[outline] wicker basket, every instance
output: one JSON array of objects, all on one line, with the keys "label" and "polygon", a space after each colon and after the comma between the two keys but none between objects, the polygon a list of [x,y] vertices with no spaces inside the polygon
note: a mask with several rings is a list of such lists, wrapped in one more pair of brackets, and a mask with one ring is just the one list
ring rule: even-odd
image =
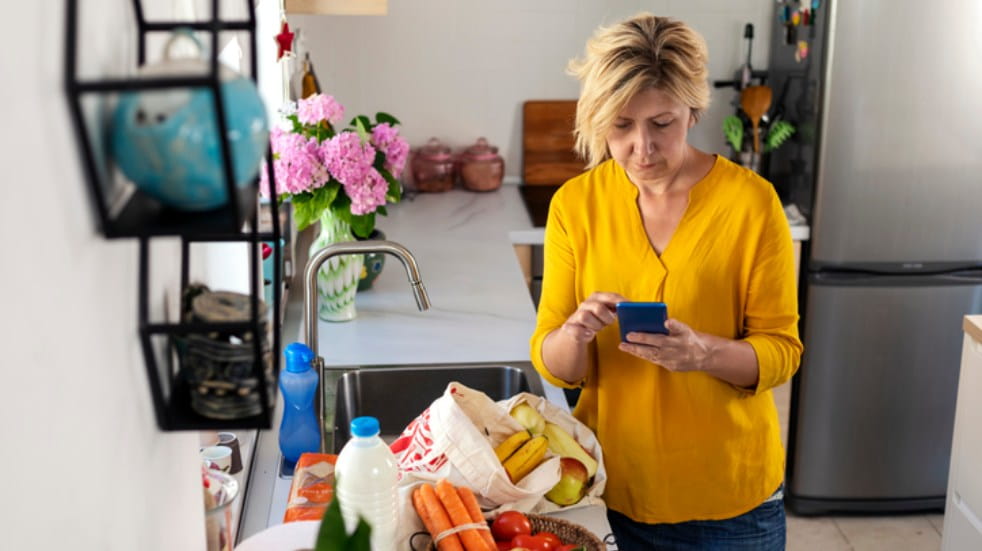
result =
[{"label": "wicker basket", "polygon": [[526,514],[532,524],[533,534],[542,531],[547,531],[556,534],[564,544],[574,544],[583,546],[588,551],[605,551],[606,547],[601,540],[583,526],[560,518],[534,514]]},{"label": "wicker basket", "polygon": [[[587,551],[606,551],[607,548],[601,540],[583,526],[560,518],[528,513],[524,513],[531,523],[533,534],[543,531],[551,532],[558,536],[565,544],[574,544],[583,546]],[[415,551],[435,551],[437,547],[433,545],[429,534],[425,532],[417,532],[410,540],[410,546]]]}]

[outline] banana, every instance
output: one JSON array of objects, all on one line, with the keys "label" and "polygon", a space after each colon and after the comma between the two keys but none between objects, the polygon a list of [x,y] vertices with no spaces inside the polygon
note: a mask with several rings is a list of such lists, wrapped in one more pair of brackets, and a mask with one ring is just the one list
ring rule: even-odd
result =
[{"label": "banana", "polygon": [[545,426],[545,419],[541,414],[527,403],[522,403],[515,406],[510,412],[510,416],[527,429],[535,436],[542,434]]},{"label": "banana", "polygon": [[546,422],[543,434],[548,440],[548,447],[553,453],[562,457],[572,457],[581,461],[587,469],[589,477],[593,477],[598,469],[598,462],[566,431],[559,426],[550,422]]},{"label": "banana", "polygon": [[536,436],[527,441],[509,457],[502,463],[510,478],[513,483],[517,483],[525,476],[541,463],[548,448],[548,440],[543,436]]},{"label": "banana", "polygon": [[498,460],[502,463],[526,442],[531,439],[531,435],[527,430],[523,430],[511,435],[495,448],[495,453]]}]

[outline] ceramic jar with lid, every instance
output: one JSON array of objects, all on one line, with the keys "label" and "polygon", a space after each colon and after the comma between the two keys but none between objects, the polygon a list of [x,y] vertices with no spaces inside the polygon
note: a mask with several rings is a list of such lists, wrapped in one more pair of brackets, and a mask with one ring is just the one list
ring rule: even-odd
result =
[{"label": "ceramic jar with lid", "polygon": [[411,163],[411,169],[416,189],[421,192],[442,192],[450,190],[454,183],[454,161],[450,148],[436,138],[431,138],[426,145],[419,149],[414,156]]},{"label": "ceramic jar with lid", "polygon": [[497,148],[489,144],[485,138],[481,136],[476,143],[465,150],[460,157],[460,174],[462,182],[465,188],[472,191],[492,191],[497,189],[501,186],[504,172],[504,160],[497,152]]}]

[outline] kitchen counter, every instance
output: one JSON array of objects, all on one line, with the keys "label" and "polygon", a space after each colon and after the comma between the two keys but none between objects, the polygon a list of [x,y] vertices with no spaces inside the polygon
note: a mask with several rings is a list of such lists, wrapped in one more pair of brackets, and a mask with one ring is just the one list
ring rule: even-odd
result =
[{"label": "kitchen counter", "polygon": [[401,364],[434,362],[447,363],[529,361],[528,341],[534,328],[535,311],[509,237],[509,231],[532,228],[530,220],[514,186],[505,186],[494,192],[480,194],[457,190],[434,194],[419,194],[412,200],[389,207],[389,216],[378,218],[377,225],[389,239],[407,247],[415,257],[432,304],[428,311],[418,312],[403,266],[393,257],[386,257],[386,266],[370,291],[357,294],[357,319],[346,323],[318,322],[319,351],[328,366]]},{"label": "kitchen counter", "polygon": [[[371,290],[357,294],[357,318],[345,323],[318,322],[318,352],[329,366],[369,366],[393,364],[527,362],[529,357],[528,341],[535,327],[535,309],[508,234],[513,231],[533,228],[516,186],[509,185],[491,193],[475,193],[458,190],[434,194],[422,194],[389,208],[389,216],[377,218],[377,225],[389,239],[407,247],[414,255],[433,306],[422,313],[417,308],[403,267],[397,259],[387,256],[385,266]],[[291,479],[280,476],[277,430],[260,431],[247,492],[247,501],[239,531],[241,540],[282,520]],[[301,293],[290,293],[283,333],[284,345],[303,338]],[[543,380],[546,399],[568,409],[562,390]],[[594,523],[600,533],[606,528],[606,518],[600,513]],[[282,402],[278,401],[273,426],[278,426]]]}]

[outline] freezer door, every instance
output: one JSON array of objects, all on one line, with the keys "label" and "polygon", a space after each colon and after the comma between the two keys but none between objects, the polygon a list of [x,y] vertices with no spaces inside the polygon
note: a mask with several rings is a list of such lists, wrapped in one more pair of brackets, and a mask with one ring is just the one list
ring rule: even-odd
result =
[{"label": "freezer door", "polygon": [[[813,219],[811,267],[857,266],[875,269],[879,263],[912,271],[931,270],[931,263],[967,265],[982,260],[982,44],[977,27],[982,14],[982,2],[970,0],[931,3],[928,10],[923,0],[867,0],[829,3],[832,9],[820,122],[820,145]],[[940,61],[954,55],[958,63]]]},{"label": "freezer door", "polygon": [[[878,511],[903,509],[904,500],[922,508],[925,498],[936,498],[936,506],[942,505],[946,490],[962,338],[961,324],[964,315],[982,313],[982,279],[890,276],[826,278],[812,275],[807,294],[805,325],[805,352],[794,399],[788,488],[791,499],[829,501],[830,510]],[[851,499],[866,503],[854,509],[847,505]],[[891,506],[879,507],[874,503],[899,500]]]}]

